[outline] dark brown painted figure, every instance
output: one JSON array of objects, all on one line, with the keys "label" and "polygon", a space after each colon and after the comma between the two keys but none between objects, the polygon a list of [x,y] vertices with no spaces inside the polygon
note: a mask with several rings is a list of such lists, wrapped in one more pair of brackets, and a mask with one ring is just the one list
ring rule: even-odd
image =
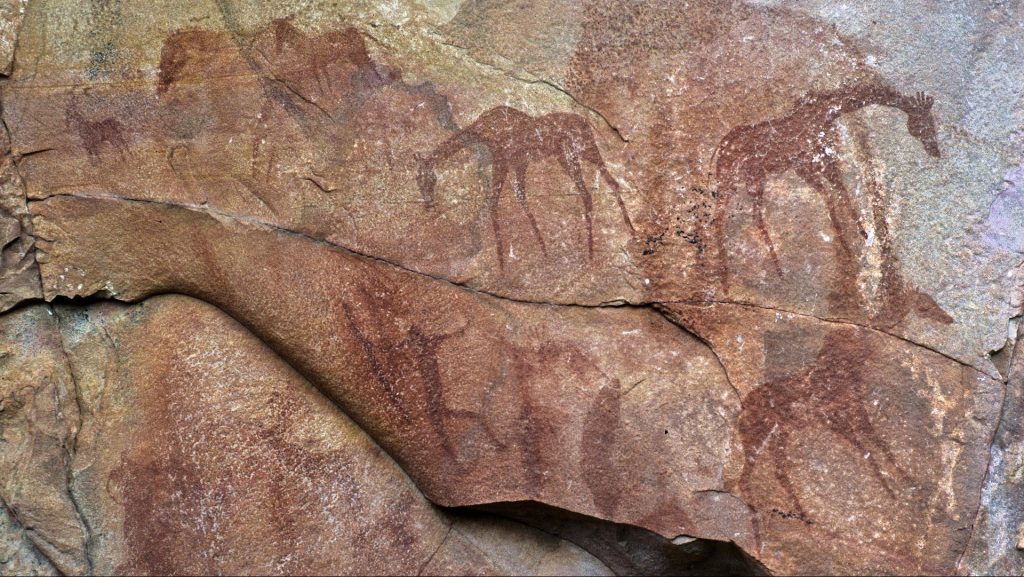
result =
[{"label": "dark brown painted figure", "polygon": [[[378,63],[370,55],[365,38],[357,29],[349,27],[311,35],[299,29],[291,17],[275,19],[266,27],[249,31],[228,17],[232,33],[186,28],[167,36],[162,47],[157,88],[162,124],[159,134],[165,135],[168,164],[201,203],[205,199],[203,178],[231,178],[274,214],[284,206],[293,186],[290,176],[280,173],[281,151],[308,142],[317,152],[309,169],[314,175],[301,178],[328,193],[336,191],[331,176],[334,167],[346,164],[357,140],[365,136],[366,127],[375,123],[373,102],[386,93],[400,92],[415,99],[436,116],[437,123],[446,130],[457,131],[447,99],[428,82],[413,84],[403,81],[401,70]],[[193,151],[204,135],[222,132],[235,135],[234,140],[244,139],[251,143],[249,170],[223,174],[206,167],[205,151]],[[236,105],[237,98],[254,101],[253,114],[241,114]],[[239,78],[238,82],[209,82],[210,78]],[[385,150],[387,166],[393,168],[390,150]]]},{"label": "dark brown painted figure", "polygon": [[932,112],[933,99],[920,92],[912,98],[878,82],[868,82],[846,87],[833,92],[812,92],[799,99],[787,116],[732,129],[722,140],[715,153],[717,157],[716,173],[719,189],[714,221],[719,268],[724,288],[728,291],[729,275],[724,246],[727,208],[736,194],[744,194],[752,198],[755,223],[768,250],[774,270],[782,277],[779,260],[765,220],[765,188],[770,177],[792,170],[823,196],[828,207],[830,221],[839,245],[849,258],[853,253],[846,234],[852,224],[862,236],[866,235],[856,208],[843,182],[837,152],[839,148],[836,122],[842,116],[872,105],[892,107],[903,111],[908,115],[907,128],[910,134],[921,142],[928,154],[939,158],[935,121]]},{"label": "dark brown painted figure", "polygon": [[591,495],[594,507],[607,519],[613,518],[622,499],[621,482],[616,447],[621,427],[621,383],[609,376],[575,343],[542,341],[542,345],[534,347],[517,346],[511,343],[507,344],[509,367],[507,384],[516,384],[521,401],[516,426],[518,434],[509,446],[518,450],[526,485],[533,493],[532,498],[542,500],[546,490],[550,490],[551,477],[547,472],[565,468],[549,448],[564,443],[559,437],[564,413],[541,401],[543,389],[528,384],[556,380],[567,373],[593,385],[594,399],[582,422],[583,429],[578,450],[584,466],[581,475],[584,485]]},{"label": "dark brown painted figure", "polygon": [[65,111],[65,124],[79,135],[83,145],[91,160],[95,161],[106,146],[124,158],[128,151],[128,143],[124,136],[124,125],[116,119],[111,117],[95,120],[87,118],[81,111],[78,94],[72,94],[68,105]]},{"label": "dark brown painted figure", "polygon": [[487,148],[491,158],[491,187],[490,212],[500,267],[504,267],[504,238],[497,213],[499,200],[506,179],[511,171],[513,191],[518,202],[528,219],[541,250],[546,254],[545,244],[535,219],[528,205],[525,184],[528,166],[532,162],[550,158],[557,159],[565,173],[571,177],[582,202],[587,230],[588,256],[593,256],[593,200],[583,177],[581,160],[594,165],[613,191],[621,211],[623,220],[632,234],[634,229],[627,210],[620,194],[620,185],[607,169],[588,122],[578,115],[567,113],[551,113],[536,118],[510,107],[499,106],[481,114],[473,123],[450,137],[428,155],[418,155],[418,183],[426,208],[433,207],[437,164],[445,161],[472,145],[479,144]]},{"label": "dark brown painted figure", "polygon": [[744,453],[744,462],[738,488],[749,499],[759,494],[751,484],[755,467],[763,458],[768,460],[768,465],[789,499],[790,503],[779,503],[779,509],[784,507],[802,519],[808,518],[789,476],[789,442],[792,435],[801,430],[825,428],[854,447],[865,458],[852,461],[857,467],[863,462],[891,498],[897,499],[896,481],[905,482],[910,478],[900,466],[888,445],[873,425],[867,409],[869,395],[867,368],[876,351],[865,339],[865,330],[845,328],[834,330],[826,335],[817,359],[809,366],[797,374],[768,382],[749,393],[743,400],[743,410],[739,418],[738,427]]}]

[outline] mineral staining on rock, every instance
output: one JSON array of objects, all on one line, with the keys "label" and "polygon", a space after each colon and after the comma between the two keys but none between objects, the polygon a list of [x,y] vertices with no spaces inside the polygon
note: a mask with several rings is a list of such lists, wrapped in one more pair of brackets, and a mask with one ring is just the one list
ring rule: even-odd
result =
[{"label": "mineral staining on rock", "polygon": [[[1015,318],[1021,306],[1021,102],[1003,91],[1001,78],[1020,78],[1021,8],[1014,4],[932,6],[818,2],[684,3],[541,0],[440,2],[255,3],[233,0],[160,5],[44,0],[0,6],[3,141],[0,180],[0,401],[0,564],[6,573],[611,573],[723,569],[777,573],[1018,573],[1020,428],[1013,425],[1021,378]],[[722,563],[714,543],[732,543],[734,563]]]}]

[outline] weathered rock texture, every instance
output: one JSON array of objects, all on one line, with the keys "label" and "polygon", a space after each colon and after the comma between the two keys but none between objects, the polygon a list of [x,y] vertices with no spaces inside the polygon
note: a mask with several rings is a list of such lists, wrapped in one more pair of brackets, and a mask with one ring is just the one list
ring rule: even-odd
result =
[{"label": "weathered rock texture", "polygon": [[4,573],[373,573],[658,574],[696,572],[951,574],[1024,573],[1024,430],[1019,425],[1024,383],[1018,331],[1024,257],[1024,3],[1012,2],[669,1],[470,0],[307,2],[221,0],[182,2],[34,0],[0,6],[3,138],[0,154],[0,440],[0,567]]}]

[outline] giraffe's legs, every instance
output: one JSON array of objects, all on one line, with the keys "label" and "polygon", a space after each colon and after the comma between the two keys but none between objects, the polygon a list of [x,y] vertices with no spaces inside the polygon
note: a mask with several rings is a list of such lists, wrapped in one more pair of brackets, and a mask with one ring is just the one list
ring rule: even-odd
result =
[{"label": "giraffe's legs", "polygon": [[837,203],[834,195],[829,189],[829,182],[820,174],[811,170],[798,171],[798,175],[810,184],[821,197],[825,200],[828,210],[829,218],[831,227],[843,252],[847,257],[852,258],[854,254],[850,246],[846,236],[846,230],[843,224],[844,220],[840,218],[837,212]]},{"label": "giraffe's legs", "polygon": [[748,189],[753,202],[753,210],[755,219],[755,223],[761,235],[762,239],[768,248],[771,261],[776,272],[780,278],[783,276],[779,260],[774,244],[772,240],[765,219],[764,182],[756,184],[754,188]]},{"label": "giraffe's legs", "polygon": [[793,513],[800,517],[804,517],[805,513],[803,509],[798,495],[787,473],[788,467],[786,461],[786,451],[788,447],[788,434],[781,426],[772,440],[766,448],[766,452],[771,456],[774,475],[786,493],[794,507]]},{"label": "giraffe's legs", "polygon": [[[817,171],[805,168],[796,171],[798,176],[806,182],[819,194],[826,204],[831,229],[836,241],[833,245],[837,275],[836,283],[831,290],[828,298],[836,314],[848,318],[856,318],[863,314],[864,306],[863,297],[858,285],[858,279],[860,264],[848,241],[848,228],[843,226],[844,220],[840,218],[837,212],[837,202],[830,190],[829,182]],[[886,277],[883,270],[883,282]]]},{"label": "giraffe's legs", "polygon": [[492,166],[492,180],[491,184],[492,191],[489,210],[493,228],[499,266],[499,269],[503,271],[505,266],[504,241],[500,225],[498,212],[499,208],[499,201],[503,187],[507,174],[507,168],[504,162],[494,162]]},{"label": "giraffe's legs", "polygon": [[562,153],[560,159],[564,169],[568,172],[574,183],[580,196],[584,209],[584,217],[587,229],[588,251],[589,258],[593,258],[593,204],[592,197],[583,179],[581,166],[578,158],[570,143],[566,143],[562,145]]},{"label": "giraffe's legs", "polygon": [[611,188],[621,212],[624,222],[631,234],[635,235],[635,229],[629,216],[628,211],[622,198],[620,193],[621,187],[619,183],[611,174],[608,170],[606,165],[595,142],[591,139],[586,148],[587,152],[587,159],[596,166],[601,176],[608,184]]},{"label": "giraffe's legs", "polygon": [[856,448],[867,463],[873,475],[878,481],[886,492],[892,499],[896,500],[896,494],[889,484],[889,480],[883,475],[876,457],[856,435],[849,431],[841,431],[840,433],[844,438],[848,442]]},{"label": "giraffe's legs", "polygon": [[714,266],[721,275],[722,286],[724,293],[728,295],[730,284],[730,276],[725,245],[725,235],[727,208],[735,190],[730,182],[721,188],[717,199],[713,219],[713,226],[715,234],[716,254]]},{"label": "giraffe's legs", "polygon": [[867,238],[867,234],[864,228],[858,212],[854,206],[853,202],[842,178],[837,161],[831,159],[825,163],[822,173],[825,179],[833,186],[837,193],[830,202],[835,203],[835,196],[838,196],[838,200],[842,203],[843,208],[851,222],[853,222],[862,238]]},{"label": "giraffe's legs", "polygon": [[529,207],[524,186],[526,174],[526,163],[520,163],[515,166],[512,180],[514,194],[521,208],[527,217],[533,231],[534,235],[540,246],[542,252],[546,257],[546,246],[534,216]]},{"label": "giraffe's legs", "polygon": [[750,427],[746,426],[741,421],[741,431],[744,431],[743,443],[744,457],[744,464],[738,482],[738,488],[741,494],[748,498],[754,494],[752,484],[753,473],[760,454],[758,450],[775,431],[775,427],[769,428],[765,422],[755,424],[756,430],[754,435],[749,434]]},{"label": "giraffe's legs", "polygon": [[848,410],[841,424],[834,420],[830,427],[860,452],[861,456],[867,461],[872,473],[893,500],[898,497],[891,485],[891,480],[883,475],[877,455],[882,455],[888,463],[899,476],[901,481],[909,478],[903,470],[897,463],[894,456],[888,446],[880,437],[871,422],[866,410],[862,407],[856,407]]},{"label": "giraffe's legs", "polygon": [[623,220],[632,235],[636,233],[635,229],[632,223],[627,209],[620,193],[621,188],[618,182],[609,172],[602,162],[598,167],[600,173],[612,189],[619,207],[622,214]]}]

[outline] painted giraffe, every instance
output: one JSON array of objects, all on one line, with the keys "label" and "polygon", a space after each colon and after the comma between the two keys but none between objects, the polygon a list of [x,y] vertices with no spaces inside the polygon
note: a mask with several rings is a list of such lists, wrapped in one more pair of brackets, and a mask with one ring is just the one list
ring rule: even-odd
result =
[{"label": "painted giraffe", "polygon": [[715,152],[717,158],[716,173],[719,189],[713,224],[723,286],[728,291],[729,275],[724,248],[725,216],[729,203],[737,193],[752,197],[755,223],[769,252],[773,267],[778,275],[782,276],[779,260],[765,221],[764,195],[767,182],[771,177],[792,170],[824,197],[828,207],[830,221],[839,245],[849,258],[853,254],[846,236],[848,223],[855,223],[859,233],[866,236],[857,211],[843,182],[838,157],[837,119],[873,104],[895,108],[907,113],[907,129],[911,136],[919,140],[928,154],[936,158],[940,156],[932,107],[933,99],[920,92],[913,96],[906,96],[879,82],[864,82],[829,92],[812,92],[799,99],[788,115],[755,124],[734,128],[721,141]]},{"label": "painted giraffe", "polygon": [[863,463],[888,495],[895,501],[898,487],[893,482],[907,483],[911,478],[900,465],[889,446],[873,425],[867,407],[869,403],[869,359],[878,351],[866,343],[862,329],[839,328],[826,335],[816,360],[799,373],[764,383],[744,397],[738,427],[744,453],[744,462],[739,481],[739,491],[749,498],[764,492],[753,486],[753,471],[763,457],[790,501],[787,505],[797,517],[807,518],[788,473],[791,467],[787,457],[792,435],[800,430],[825,428],[854,447],[863,458],[852,462],[852,467]]},{"label": "painted giraffe", "polygon": [[490,152],[492,173],[491,182],[490,214],[495,237],[499,266],[504,269],[504,240],[497,212],[499,199],[506,179],[511,171],[513,192],[521,208],[527,217],[540,248],[546,255],[546,246],[535,219],[528,205],[525,187],[527,169],[531,162],[553,157],[559,161],[564,172],[570,176],[582,201],[587,230],[588,256],[593,257],[593,200],[582,174],[581,160],[595,165],[600,174],[612,189],[622,214],[623,220],[632,235],[635,231],[620,193],[620,185],[607,169],[588,122],[577,114],[553,113],[535,117],[506,106],[499,106],[483,113],[470,125],[448,138],[429,154],[417,155],[418,167],[417,180],[426,208],[433,207],[437,164],[445,161],[472,145],[481,144]]}]

